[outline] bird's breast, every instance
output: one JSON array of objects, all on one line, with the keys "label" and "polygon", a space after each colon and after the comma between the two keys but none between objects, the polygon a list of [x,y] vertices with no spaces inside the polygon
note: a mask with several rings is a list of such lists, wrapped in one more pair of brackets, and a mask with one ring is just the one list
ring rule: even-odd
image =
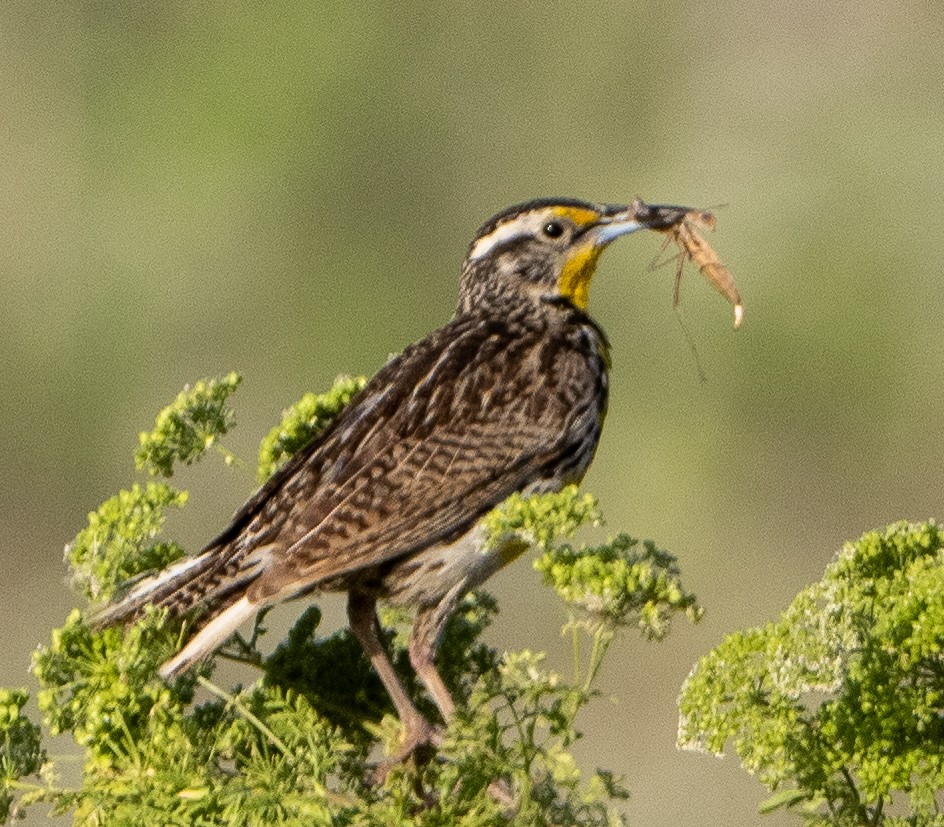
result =
[{"label": "bird's breast", "polygon": [[493,546],[485,546],[486,532],[480,521],[458,538],[431,546],[394,564],[383,577],[378,593],[394,605],[421,606],[436,605],[457,594],[463,594],[479,586],[495,573],[516,559],[529,548],[527,542],[517,536],[502,538]]}]

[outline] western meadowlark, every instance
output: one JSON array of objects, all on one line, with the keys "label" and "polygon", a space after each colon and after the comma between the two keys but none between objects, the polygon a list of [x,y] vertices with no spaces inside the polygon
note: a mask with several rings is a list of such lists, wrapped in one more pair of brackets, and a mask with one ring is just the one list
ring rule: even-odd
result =
[{"label": "western meadowlark", "polygon": [[199,610],[199,630],[160,671],[169,680],[213,652],[245,621],[273,602],[321,591],[347,591],[349,623],[388,691],[406,731],[401,757],[438,738],[438,731],[417,711],[384,650],[375,609],[378,598],[417,609],[409,649],[410,662],[447,722],[455,705],[434,664],[440,634],[461,598],[508,562],[514,553],[501,549],[482,553],[480,519],[512,493],[554,490],[582,478],[594,455],[607,407],[608,342],[598,324],[587,314],[588,288],[601,252],[614,239],[642,228],[665,229],[685,214],[685,208],[649,206],[637,200],[631,206],[603,206],[570,199],[544,199],[509,208],[490,219],[475,236],[463,265],[458,307],[452,321],[406,349],[381,369],[321,436],[293,456],[237,513],[228,527],[201,552],[140,583],[98,618],[99,625],[132,621],[148,604],[167,608],[173,615]]}]

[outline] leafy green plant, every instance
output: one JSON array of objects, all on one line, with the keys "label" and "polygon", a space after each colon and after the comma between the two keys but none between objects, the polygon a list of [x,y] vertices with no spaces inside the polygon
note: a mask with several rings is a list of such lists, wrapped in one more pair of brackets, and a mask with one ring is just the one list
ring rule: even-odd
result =
[{"label": "leafy green plant", "polygon": [[263,483],[289,457],[323,431],[357,392],[366,384],[366,377],[338,376],[330,390],[323,394],[307,393],[294,405],[283,413],[282,421],[267,434],[260,444],[257,471],[258,482]]},{"label": "leafy green plant", "polygon": [[[526,651],[501,654],[483,643],[480,637],[498,608],[484,591],[469,595],[447,629],[440,656],[444,678],[461,704],[435,756],[397,766],[379,783],[371,767],[381,749],[394,752],[400,732],[389,699],[348,631],[319,636],[320,610],[311,606],[269,655],[261,650],[266,617],[259,617],[250,636],[237,635],[211,660],[170,686],[156,678],[157,667],[181,645],[185,622],[152,610],[130,628],[94,629],[77,608],[34,655],[42,729],[25,716],[26,691],[0,690],[0,823],[43,801],[57,813],[71,812],[75,825],[434,825],[616,825],[624,822],[615,805],[627,793],[608,771],[582,772],[568,749],[579,736],[577,715],[594,697],[593,681],[618,628],[638,625],[648,637],[661,637],[675,611],[698,617],[696,599],[682,588],[672,555],[624,536],[590,549],[569,544],[577,529],[602,520],[595,499],[570,487],[556,494],[512,498],[486,518],[488,540],[539,549],[538,569],[568,604],[575,657],[574,677],[567,679],[547,669],[542,655]],[[107,601],[141,573],[181,557],[184,549],[162,535],[166,510],[185,506],[187,493],[153,481],[124,490],[95,510],[66,553],[77,592],[96,603]],[[158,415],[154,431],[141,435],[137,463],[154,475],[171,476],[177,464],[191,464],[212,447],[233,461],[220,439],[235,423],[226,401],[241,379],[234,375],[195,384]],[[259,465],[260,480],[328,425],[365,380],[342,378],[328,394],[306,396],[263,441]],[[61,762],[43,748],[43,730],[51,735],[69,733],[83,754],[81,782],[71,787],[61,782]],[[408,626],[403,612],[388,610],[383,618],[394,661],[405,668]],[[222,687],[212,679],[219,658],[240,662],[251,681],[247,686]],[[421,709],[434,713],[416,682],[408,685]],[[590,636],[589,657],[581,656],[581,639]]]},{"label": "leafy green plant", "polygon": [[218,442],[235,424],[235,418],[227,403],[229,397],[241,383],[242,377],[234,371],[224,377],[200,381],[180,392],[174,401],[159,413],[153,431],[139,434],[139,447],[135,455],[136,466],[140,469],[147,469],[152,475],[173,476],[175,463],[191,464],[201,458],[208,448],[215,445],[229,465],[235,458]]},{"label": "leafy green plant", "polygon": [[761,811],[791,808],[809,825],[944,825],[940,796],[944,785],[944,531],[933,522],[914,524],[900,522],[845,545],[820,582],[801,592],[777,622],[731,635],[699,663],[685,684],[681,698],[680,745],[721,754],[730,743],[744,766],[773,791]]}]

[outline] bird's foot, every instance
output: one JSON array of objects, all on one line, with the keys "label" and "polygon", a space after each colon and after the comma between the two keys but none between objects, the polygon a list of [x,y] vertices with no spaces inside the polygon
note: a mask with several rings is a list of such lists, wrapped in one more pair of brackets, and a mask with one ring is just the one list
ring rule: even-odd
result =
[{"label": "bird's foot", "polygon": [[443,732],[439,727],[435,727],[422,717],[406,725],[406,731],[402,742],[395,753],[376,767],[373,776],[374,784],[382,785],[385,781],[387,776],[392,769],[412,759],[417,766],[422,766],[432,759],[443,740]]},{"label": "bird's foot", "polygon": [[492,781],[489,785],[487,789],[488,794],[500,807],[504,816],[510,818],[514,816],[518,809],[520,802],[516,801],[511,783],[504,778],[499,778]]},{"label": "bird's foot", "polygon": [[[443,741],[443,729],[432,725],[423,717],[406,725],[405,731],[402,741],[394,754],[375,767],[371,778],[373,785],[383,785],[392,770],[408,762],[412,762],[417,769],[423,767],[434,758]],[[511,818],[517,813],[520,803],[515,796],[512,784],[506,778],[496,778],[487,786],[487,794],[498,805],[505,816]],[[438,804],[437,796],[425,789],[420,774],[415,774],[413,780],[415,784],[415,793],[427,809]]]}]

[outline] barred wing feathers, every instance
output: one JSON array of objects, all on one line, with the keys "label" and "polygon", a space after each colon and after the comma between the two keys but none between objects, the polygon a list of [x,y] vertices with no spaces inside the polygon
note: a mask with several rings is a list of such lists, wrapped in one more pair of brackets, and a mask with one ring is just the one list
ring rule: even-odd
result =
[{"label": "barred wing feathers", "polygon": [[579,479],[593,454],[605,402],[605,346],[582,326],[580,334],[549,336],[547,331],[521,331],[521,321],[459,316],[388,363],[349,404],[325,433],[298,452],[237,512],[229,526],[201,552],[136,585],[125,599],[94,619],[101,625],[131,620],[148,604],[162,605],[179,614],[201,605],[217,613],[236,603],[259,606],[392,561],[460,533],[513,492],[547,479]]},{"label": "barred wing feathers", "polygon": [[[571,348],[554,347],[555,357],[549,360],[545,336],[523,336],[508,325],[479,321],[444,336],[448,343],[425,352],[422,343],[377,375],[379,387],[410,388],[379,421],[369,414],[360,421],[355,408],[349,422],[339,422],[334,434],[344,448],[322,478],[318,494],[294,501],[281,531],[278,551],[270,555],[261,578],[249,589],[250,599],[261,602],[392,561],[462,532],[511,493],[539,481],[565,476],[572,465],[574,477],[580,478],[595,444],[600,418],[597,371],[588,365],[587,354]],[[324,453],[333,453],[326,443]]]}]

